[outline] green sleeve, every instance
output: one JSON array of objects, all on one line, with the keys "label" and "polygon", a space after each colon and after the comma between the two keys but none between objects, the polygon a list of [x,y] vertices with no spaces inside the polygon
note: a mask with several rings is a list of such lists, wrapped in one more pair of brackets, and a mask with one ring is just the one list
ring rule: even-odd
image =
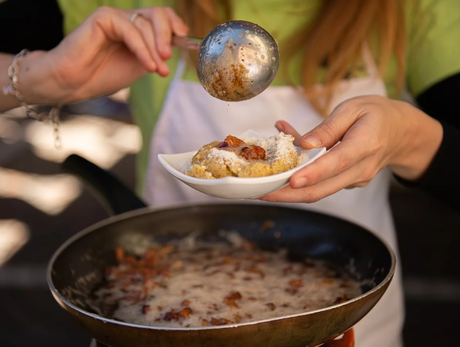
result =
[{"label": "green sleeve", "polygon": [[409,9],[408,28],[409,37],[407,50],[407,76],[408,88],[414,96],[417,96],[430,87],[439,82],[451,76],[460,72],[460,0],[406,0],[414,5]]}]

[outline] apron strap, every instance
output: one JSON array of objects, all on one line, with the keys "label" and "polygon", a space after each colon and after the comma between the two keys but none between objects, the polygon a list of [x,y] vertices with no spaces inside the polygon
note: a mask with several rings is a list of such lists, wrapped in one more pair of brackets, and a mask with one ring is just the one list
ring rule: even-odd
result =
[{"label": "apron strap", "polygon": [[368,75],[373,78],[380,78],[379,70],[377,66],[376,62],[372,54],[372,50],[371,50],[369,45],[367,42],[363,45],[362,54],[363,59]]}]

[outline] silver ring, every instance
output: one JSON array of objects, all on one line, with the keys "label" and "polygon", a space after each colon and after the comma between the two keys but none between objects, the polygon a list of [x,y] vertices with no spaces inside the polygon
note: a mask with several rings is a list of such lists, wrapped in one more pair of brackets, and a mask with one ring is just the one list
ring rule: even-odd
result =
[{"label": "silver ring", "polygon": [[142,16],[138,13],[134,13],[130,18],[130,23],[133,23],[136,19],[138,16]]}]

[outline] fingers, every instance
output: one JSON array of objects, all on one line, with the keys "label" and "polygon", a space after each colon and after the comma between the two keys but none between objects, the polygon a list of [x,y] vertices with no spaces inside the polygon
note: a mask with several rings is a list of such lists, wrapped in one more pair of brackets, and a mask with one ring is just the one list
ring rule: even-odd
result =
[{"label": "fingers", "polygon": [[301,134],[296,131],[294,127],[291,126],[288,122],[284,121],[277,121],[275,125],[278,131],[294,136],[295,140],[293,144],[300,147],[300,141],[302,137]]},{"label": "fingers", "polygon": [[260,200],[274,202],[294,202],[298,203],[302,202],[307,203],[313,203],[321,200],[345,188],[348,188],[354,186],[364,186],[368,184],[369,180],[364,181],[359,178],[368,164],[366,160],[361,162],[349,170],[340,175],[334,177],[321,182],[313,186],[299,189],[294,189],[289,186],[287,186],[279,190],[259,198]]},{"label": "fingers", "polygon": [[358,145],[353,141],[343,141],[323,156],[319,158],[314,162],[301,169],[292,176],[290,180],[290,184],[292,188],[300,188],[314,185],[322,181],[341,174],[362,160],[368,157],[367,147]]},{"label": "fingers", "polygon": [[173,9],[169,7],[165,7],[164,10],[168,16],[172,30],[173,34],[179,36],[186,36],[188,33],[189,29],[187,25],[184,22],[176,13]]},{"label": "fingers", "polygon": [[157,65],[153,59],[145,39],[140,30],[130,22],[128,18],[124,15],[120,16],[118,11],[109,7],[105,7],[98,10],[95,14],[95,25],[102,29],[110,39],[116,42],[123,42],[128,48],[148,71],[153,72],[157,70]]},{"label": "fingers", "polygon": [[[138,28],[141,33],[146,44],[148,48],[153,61],[157,67],[157,71],[159,75],[163,76],[167,76],[169,73],[169,69],[164,58],[160,54],[158,50],[158,46],[155,31],[151,21],[143,15],[139,15],[132,23],[132,25]],[[130,13],[126,14],[131,17]]]},{"label": "fingers", "polygon": [[325,147],[329,149],[337,143],[354,123],[361,115],[361,109],[359,106],[359,102],[354,99],[350,99],[337,106],[328,118],[327,118],[318,126],[303,136],[300,142],[301,146],[306,149]]}]

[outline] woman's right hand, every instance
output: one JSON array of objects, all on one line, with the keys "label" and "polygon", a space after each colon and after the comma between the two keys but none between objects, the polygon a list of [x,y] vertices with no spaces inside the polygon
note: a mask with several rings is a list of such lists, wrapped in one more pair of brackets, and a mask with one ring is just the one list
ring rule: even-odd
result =
[{"label": "woman's right hand", "polygon": [[[32,52],[20,62],[20,87],[27,103],[47,104],[68,103],[113,93],[128,86],[148,72],[155,72],[162,76],[168,75],[170,71],[165,61],[172,57],[171,41],[172,35],[185,36],[189,30],[185,24],[171,8],[163,7],[154,7],[131,10],[125,10],[108,7],[101,7],[94,12],[78,27],[72,32],[54,49],[48,52]],[[130,19],[135,13],[139,14],[132,23]]]}]

